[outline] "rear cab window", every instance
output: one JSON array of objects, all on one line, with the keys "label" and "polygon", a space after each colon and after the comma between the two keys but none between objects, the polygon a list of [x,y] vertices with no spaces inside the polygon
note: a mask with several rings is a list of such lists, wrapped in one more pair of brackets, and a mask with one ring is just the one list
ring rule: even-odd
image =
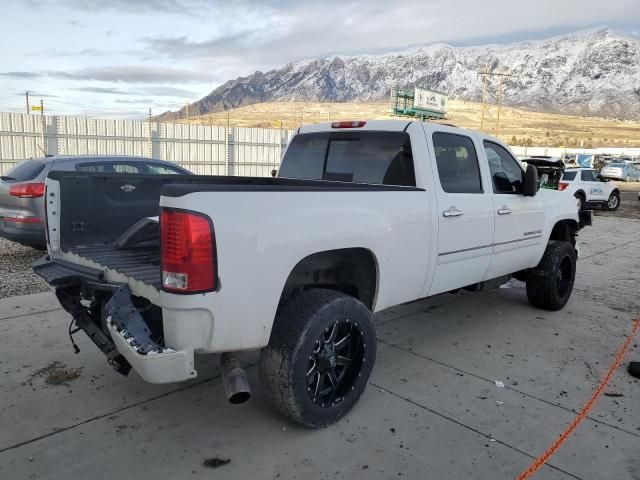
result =
[{"label": "rear cab window", "polygon": [[38,160],[27,160],[18,164],[2,175],[5,178],[12,181],[27,181],[35,179],[45,168],[45,163]]},{"label": "rear cab window", "polygon": [[341,181],[345,182],[415,187],[415,174],[410,139],[406,132],[327,132],[303,134],[295,136],[284,155],[278,176],[288,178]]}]

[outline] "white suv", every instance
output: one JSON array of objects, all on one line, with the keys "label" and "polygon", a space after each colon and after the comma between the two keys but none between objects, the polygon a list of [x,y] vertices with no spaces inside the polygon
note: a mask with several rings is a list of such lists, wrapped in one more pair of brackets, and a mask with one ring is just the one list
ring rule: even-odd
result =
[{"label": "white suv", "polygon": [[588,207],[599,206],[607,210],[612,211],[617,210],[620,204],[620,193],[617,185],[600,175],[598,171],[594,169],[570,168],[566,169],[558,186],[558,190],[564,191],[568,191],[576,197],[580,209]]}]

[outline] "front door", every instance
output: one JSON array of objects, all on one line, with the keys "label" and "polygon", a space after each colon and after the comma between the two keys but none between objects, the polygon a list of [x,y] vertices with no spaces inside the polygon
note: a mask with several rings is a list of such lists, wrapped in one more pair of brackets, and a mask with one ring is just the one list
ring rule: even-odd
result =
[{"label": "front door", "polygon": [[437,201],[438,224],[437,265],[429,295],[443,292],[473,284],[482,281],[490,264],[493,238],[493,209],[491,196],[483,186],[476,148],[471,137],[447,132],[434,132],[432,139],[433,150],[431,154],[435,156]]},{"label": "front door", "polygon": [[496,143],[486,140],[483,143],[484,151],[489,167],[492,182],[493,198],[493,207],[495,218],[495,225],[493,257],[486,279],[494,278],[533,266],[540,254],[540,245],[543,241],[544,211],[540,196],[526,197],[521,194],[524,177],[524,170],[507,149]]}]

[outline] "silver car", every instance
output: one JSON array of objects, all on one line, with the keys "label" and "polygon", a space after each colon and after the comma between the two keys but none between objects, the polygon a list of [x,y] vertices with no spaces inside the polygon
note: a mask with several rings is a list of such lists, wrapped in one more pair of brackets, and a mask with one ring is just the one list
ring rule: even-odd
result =
[{"label": "silver car", "polygon": [[44,206],[45,178],[51,170],[88,172],[88,173],[171,174],[191,175],[189,171],[173,163],[142,157],[112,156],[53,156],[22,161],[0,177],[0,237],[38,248],[45,248],[46,244],[43,221],[44,215]]},{"label": "silver car", "polygon": [[611,163],[602,168],[600,173],[603,177],[608,178],[621,180],[629,182],[632,181],[640,181],[640,164],[636,163],[618,162],[620,163]]}]

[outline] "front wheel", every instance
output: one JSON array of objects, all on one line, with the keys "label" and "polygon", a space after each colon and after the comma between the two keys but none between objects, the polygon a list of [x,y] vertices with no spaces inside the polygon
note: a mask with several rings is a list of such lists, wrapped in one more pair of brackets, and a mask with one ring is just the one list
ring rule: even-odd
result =
[{"label": "front wheel", "polygon": [[609,211],[613,211],[617,210],[620,204],[620,198],[619,193],[615,192],[612,192],[605,206],[605,209]]},{"label": "front wheel", "polygon": [[269,402],[282,413],[305,426],[315,428],[326,426],[335,422],[351,410],[365,389],[376,358],[376,334],[371,312],[362,302],[345,294],[325,289],[311,289],[297,296],[282,308],[274,325],[268,346],[262,350],[260,362],[260,378],[262,387]]},{"label": "front wheel", "polygon": [[526,290],[529,303],[535,307],[547,310],[560,310],[565,306],[571,294],[574,284],[576,269],[576,254],[574,246],[570,242],[558,241],[549,241],[542,259],[537,267],[530,270],[527,277]]}]

